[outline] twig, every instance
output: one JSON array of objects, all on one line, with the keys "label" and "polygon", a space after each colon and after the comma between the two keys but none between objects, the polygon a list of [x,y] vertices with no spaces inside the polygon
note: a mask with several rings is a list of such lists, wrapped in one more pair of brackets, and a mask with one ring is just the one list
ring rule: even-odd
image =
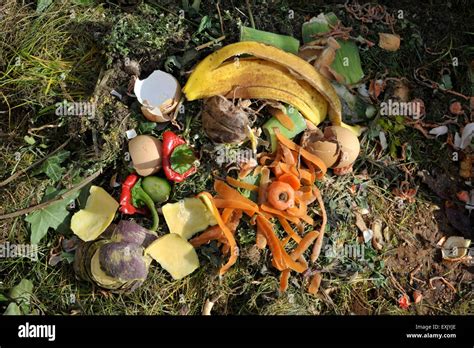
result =
[{"label": "twig", "polygon": [[396,279],[391,270],[389,270],[390,276],[390,278],[396,289],[400,291],[402,294],[406,295],[406,291],[404,289]]},{"label": "twig", "polygon": [[226,38],[226,36],[224,35],[222,36],[221,36],[204,44],[197,46],[195,48],[196,51],[200,51],[201,50],[209,47],[213,45],[218,43]]},{"label": "twig", "polygon": [[56,149],[52,152],[46,156],[42,158],[26,168],[21,170],[18,172],[12,175],[8,178],[1,182],[0,183],[0,187],[2,187],[19,177],[32,168],[38,165],[44,161],[60,151],[61,150],[70,142],[71,138],[70,138]]},{"label": "twig", "polygon": [[219,18],[221,31],[222,35],[224,35],[224,28],[223,21],[220,9],[220,1],[217,1],[216,7],[217,7],[218,14]]},{"label": "twig", "polygon": [[414,276],[421,270],[422,266],[420,263],[412,272],[411,271],[409,275],[410,277],[410,285],[412,285],[414,280],[420,281],[419,280],[419,279]]},{"label": "twig", "polygon": [[8,108],[8,130],[12,129],[11,128],[11,108],[9,102],[7,98],[4,94],[3,92],[0,92]]},{"label": "twig", "polygon": [[440,280],[452,290],[456,293],[457,291],[455,287],[448,281],[443,277],[439,276],[434,277],[430,278],[429,283],[432,290],[436,289],[436,288],[433,284],[434,281],[436,280]]},{"label": "twig", "polygon": [[219,296],[215,297],[212,299],[206,299],[204,306],[203,305],[202,315],[210,316],[211,315],[211,311],[214,305],[218,300],[221,296],[220,294]]},{"label": "twig", "polygon": [[30,213],[37,210],[43,209],[55,203],[63,200],[70,194],[76,191],[81,189],[98,177],[101,174],[102,170],[99,170],[82,181],[82,182],[63,193],[56,198],[24,209],[3,215],[0,215],[0,220],[8,219],[16,217]]},{"label": "twig", "polygon": [[424,67],[420,67],[414,70],[414,77],[416,81],[420,84],[424,86],[432,89],[436,89],[462,98],[466,100],[470,99],[471,98],[461,93],[454,91],[450,89],[441,88],[439,83],[432,80],[428,78],[421,74],[420,70],[424,69]]},{"label": "twig", "polygon": [[60,127],[60,125],[52,124],[48,124],[40,127],[32,128],[28,130],[28,133],[31,134],[35,132],[40,131],[47,128],[56,128]]},{"label": "twig", "polygon": [[43,139],[47,137],[45,136],[39,135],[34,132],[39,131],[40,131],[44,129],[51,128],[57,128],[61,126],[59,125],[45,125],[40,127],[34,128],[32,128],[28,130],[28,134],[29,134],[32,136],[37,137]]},{"label": "twig", "polygon": [[250,21],[252,28],[256,29],[255,24],[252,11],[251,8],[250,1],[248,0],[246,0],[246,4],[249,16]]}]

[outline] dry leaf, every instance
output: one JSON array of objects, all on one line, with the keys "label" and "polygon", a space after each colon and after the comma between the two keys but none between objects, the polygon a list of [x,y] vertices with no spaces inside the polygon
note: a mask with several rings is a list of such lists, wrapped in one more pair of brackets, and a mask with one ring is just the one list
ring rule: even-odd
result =
[{"label": "dry leaf", "polygon": [[410,91],[409,87],[405,83],[401,81],[397,81],[394,88],[393,96],[399,100],[403,102],[408,102],[410,93]]},{"label": "dry leaf", "polygon": [[386,33],[379,33],[379,47],[388,51],[396,51],[399,49],[400,45],[400,36],[398,35]]},{"label": "dry leaf", "polygon": [[468,123],[468,124],[464,126],[461,137],[458,133],[455,134],[454,147],[458,149],[465,149],[471,142],[474,136],[474,123]]},{"label": "dry leaf", "polygon": [[437,137],[448,133],[448,127],[444,125],[442,126],[436,127],[430,130],[429,133],[429,134],[434,135]]},{"label": "dry leaf", "polygon": [[413,293],[413,299],[415,304],[417,304],[421,302],[423,298],[423,296],[421,292],[417,290],[416,289]]},{"label": "dry leaf", "polygon": [[373,222],[372,227],[373,235],[372,242],[372,246],[377,250],[381,250],[383,247],[382,225],[382,221],[378,219],[377,219]]}]

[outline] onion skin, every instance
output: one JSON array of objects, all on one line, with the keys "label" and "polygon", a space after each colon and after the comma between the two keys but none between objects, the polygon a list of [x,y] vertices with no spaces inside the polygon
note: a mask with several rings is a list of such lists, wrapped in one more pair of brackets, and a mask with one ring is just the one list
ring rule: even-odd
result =
[{"label": "onion skin", "polygon": [[250,125],[247,113],[228,100],[219,96],[209,98],[205,102],[204,109],[202,115],[202,123],[204,131],[211,140],[217,143],[239,143],[243,141],[247,138],[248,130]]}]

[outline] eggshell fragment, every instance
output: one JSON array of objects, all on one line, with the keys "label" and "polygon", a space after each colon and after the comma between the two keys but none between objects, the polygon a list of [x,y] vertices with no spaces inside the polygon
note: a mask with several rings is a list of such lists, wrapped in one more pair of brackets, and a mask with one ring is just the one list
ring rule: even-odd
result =
[{"label": "eggshell fragment", "polygon": [[329,167],[335,169],[345,168],[351,166],[358,156],[360,149],[360,144],[356,135],[348,129],[338,126],[325,127],[324,134],[318,130],[310,130],[306,131],[301,140],[301,145],[306,149],[317,156]]},{"label": "eggshell fragment", "polygon": [[340,150],[336,141],[332,141],[326,140],[323,133],[318,129],[314,129],[310,130],[306,130],[301,139],[301,144],[304,148],[320,158],[325,164],[328,168],[334,165],[338,159],[340,154]]},{"label": "eggshell fragment", "polygon": [[443,260],[449,261],[451,262],[460,261],[467,255],[469,247],[471,243],[471,240],[462,237],[456,236],[450,236],[444,243],[442,247],[442,254]]},{"label": "eggshell fragment", "polygon": [[141,109],[145,117],[149,120],[155,122],[166,122],[171,120],[170,114],[174,111],[177,106],[181,96],[181,89],[179,84],[175,77],[161,70],[155,70],[149,77],[143,80],[136,79],[134,87],[134,92],[138,100],[142,105]]},{"label": "eggshell fragment", "polygon": [[157,172],[161,167],[161,160],[162,144],[160,140],[152,136],[146,135],[140,135],[130,140],[128,146],[133,165],[137,173],[142,176],[148,176]]},{"label": "eggshell fragment", "polygon": [[341,168],[346,167],[354,163],[358,156],[360,151],[360,145],[359,141],[357,137],[354,133],[347,129],[339,126],[333,126],[325,128],[325,139],[335,139],[340,149],[339,161],[331,168]]}]

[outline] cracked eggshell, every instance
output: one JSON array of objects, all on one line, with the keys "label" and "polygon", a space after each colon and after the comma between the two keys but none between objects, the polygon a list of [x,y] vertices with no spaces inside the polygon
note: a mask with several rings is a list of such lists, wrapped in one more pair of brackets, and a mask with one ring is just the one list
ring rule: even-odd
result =
[{"label": "cracked eggshell", "polygon": [[301,140],[301,144],[304,148],[320,158],[324,162],[328,168],[333,166],[337,161],[340,154],[340,150],[336,141],[334,140],[327,140],[322,132],[318,128],[313,130],[307,130],[303,135]]},{"label": "cracked eggshell", "polygon": [[133,165],[137,173],[142,176],[148,176],[158,172],[161,167],[162,155],[162,144],[160,140],[152,136],[146,135],[140,135],[130,140],[128,146]]},{"label": "cracked eggshell", "polygon": [[329,141],[336,141],[338,145],[340,150],[340,154],[338,160],[335,165],[331,166],[331,168],[343,168],[349,166],[354,163],[358,156],[360,151],[360,144],[358,139],[356,135],[351,131],[345,128],[337,126],[326,127],[324,133],[325,138]]},{"label": "cracked eggshell", "polygon": [[471,240],[458,236],[450,236],[444,243],[442,247],[442,256],[443,260],[451,262],[461,261],[467,254],[471,243]]},{"label": "cracked eggshell", "polygon": [[134,93],[137,97],[138,100],[142,105],[141,109],[145,117],[149,120],[155,122],[166,122],[170,121],[170,114],[174,111],[178,104],[181,96],[181,87],[175,77],[170,74],[160,70],[156,70],[147,78],[142,80],[136,79],[134,87]]},{"label": "cracked eggshell", "polygon": [[324,134],[319,130],[309,130],[305,132],[300,143],[304,148],[317,156],[330,168],[336,169],[348,167],[356,160],[360,150],[360,144],[356,135],[348,129],[338,126],[325,127]]}]

